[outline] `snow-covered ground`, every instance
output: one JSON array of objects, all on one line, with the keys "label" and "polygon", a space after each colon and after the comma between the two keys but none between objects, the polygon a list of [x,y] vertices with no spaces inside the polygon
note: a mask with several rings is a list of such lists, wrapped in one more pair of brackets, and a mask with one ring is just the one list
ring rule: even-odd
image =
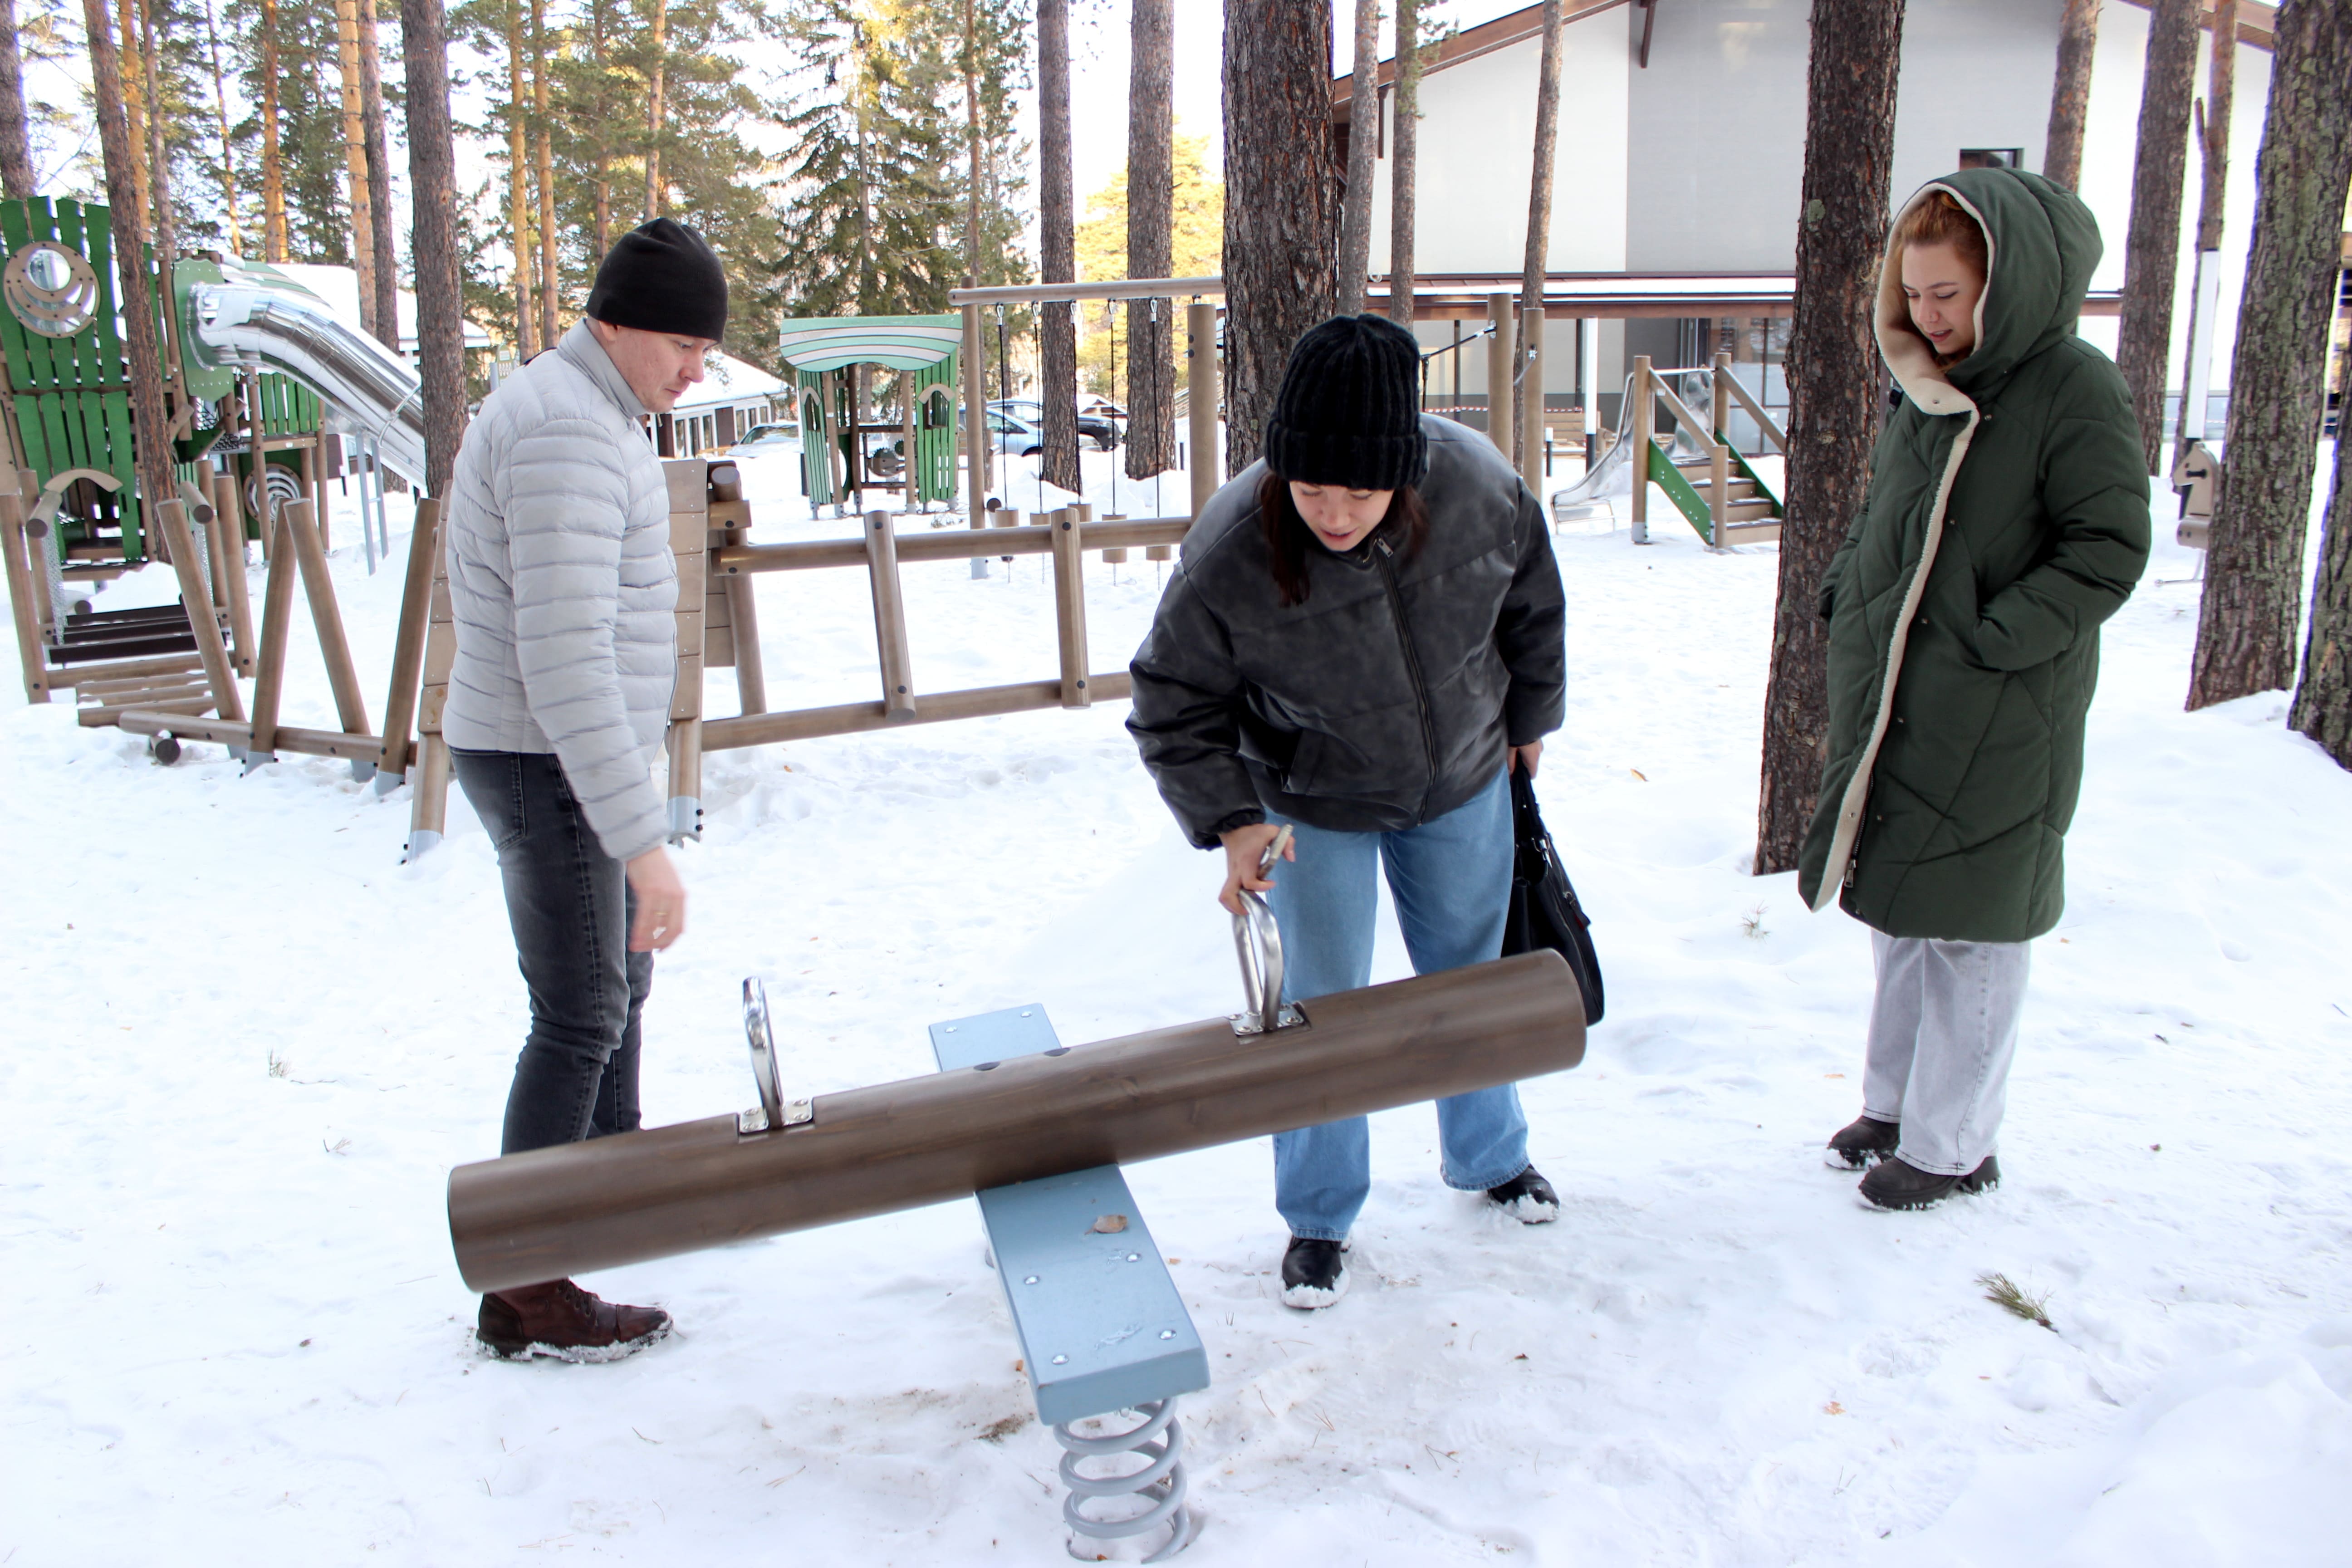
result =
[{"label": "snow-covered ground", "polygon": [[[1299,1316],[1273,1300],[1282,1240],[1263,1142],[1131,1168],[1137,1198],[1208,1345],[1215,1386],[1186,1401],[1200,1563],[2302,1564],[2347,1561],[2352,1475],[2352,780],[2284,726],[2282,695],[2183,715],[2196,559],[2168,543],[2109,634],[2063,927],[2041,943],[1995,1194],[1909,1217],[1864,1212],[1817,1145],[1855,1112],[1869,963],[1861,927],[1801,910],[1791,879],[1748,876],[1775,552],[1708,556],[1681,525],[1560,536],[1574,684],[1539,788],[1596,927],[1612,1004],[1580,1070],[1527,1085],[1537,1161],[1565,1195],[1560,1224],[1522,1229],[1439,1184],[1426,1108],[1375,1119],[1376,1183],[1342,1306]],[[330,762],[293,759],[247,776],[204,745],[169,770],[62,704],[0,707],[5,1101],[17,1120],[0,1163],[8,1309],[0,1360],[0,1563],[776,1562],[870,1565],[1063,1561],[1055,1443],[1036,1424],[971,1205],[953,1205],[612,1272],[591,1286],[676,1313],[672,1342],[612,1367],[484,1362],[443,1227],[445,1173],[489,1153],[525,1015],[490,849],[458,795],[442,850],[402,868],[408,793],[380,798]],[[706,841],[684,850],[691,929],[660,969],[647,1019],[646,1109],[657,1124],[750,1104],[736,987],[765,975],[793,1085],[816,1091],[926,1072],[929,1021],[1034,1000],[1074,1043],[1232,1011],[1240,994],[1211,860],[1176,839],[1110,705],[712,755]],[[1055,648],[1046,570],[1031,556],[975,583],[960,563],[906,570],[917,680],[933,690],[1049,675]],[[771,700],[804,707],[873,694],[872,624],[862,574],[835,571],[760,582]],[[348,522],[334,569],[374,715],[380,709],[399,574],[363,574]],[[1156,598],[1153,567],[1088,565],[1095,668],[1123,662]],[[762,538],[825,537],[840,525],[801,521],[789,458],[753,465]],[[2004,1315],[1975,1282],[1992,1270],[2049,1295],[2049,1330]],[[288,722],[331,724],[324,676],[298,646]],[[170,597],[150,572],[109,598]],[[1391,928],[1380,977],[1403,972]]]}]

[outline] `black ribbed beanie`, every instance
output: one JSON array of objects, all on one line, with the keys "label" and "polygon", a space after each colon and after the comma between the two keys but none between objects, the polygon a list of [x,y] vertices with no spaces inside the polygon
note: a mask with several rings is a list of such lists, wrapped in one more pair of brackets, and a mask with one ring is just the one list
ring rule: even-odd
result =
[{"label": "black ribbed beanie", "polygon": [[1416,339],[1405,329],[1382,316],[1361,314],[1330,319],[1305,333],[1293,349],[1265,433],[1264,456],[1270,470],[1286,480],[1374,490],[1397,489],[1418,482],[1426,468],[1426,443],[1419,424],[1420,353]]},{"label": "black ribbed beanie", "polygon": [[717,341],[724,336],[728,288],[722,266],[712,248],[695,229],[659,216],[622,236],[600,263],[584,313],[607,324]]}]

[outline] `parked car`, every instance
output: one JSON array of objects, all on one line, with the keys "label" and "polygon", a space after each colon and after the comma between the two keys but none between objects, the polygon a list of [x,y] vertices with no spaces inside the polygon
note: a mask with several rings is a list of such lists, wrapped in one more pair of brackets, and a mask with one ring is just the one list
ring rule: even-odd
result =
[{"label": "parked car", "polygon": [[725,449],[725,455],[734,457],[773,454],[795,447],[800,444],[797,427],[777,424],[767,424],[753,426]]},{"label": "parked car", "polygon": [[1044,437],[1041,426],[1011,411],[1004,405],[992,404],[987,406],[986,416],[990,443],[1001,451],[1018,456],[1031,456],[1041,453]]},{"label": "parked car", "polygon": [[[1081,410],[1077,412],[1077,427],[1080,437],[1093,440],[1100,450],[1114,450],[1121,441],[1121,432],[1116,419],[1096,411]],[[1002,410],[1042,429],[1045,407],[1042,401],[1031,399],[1006,399],[991,402],[987,406],[992,411]]]}]

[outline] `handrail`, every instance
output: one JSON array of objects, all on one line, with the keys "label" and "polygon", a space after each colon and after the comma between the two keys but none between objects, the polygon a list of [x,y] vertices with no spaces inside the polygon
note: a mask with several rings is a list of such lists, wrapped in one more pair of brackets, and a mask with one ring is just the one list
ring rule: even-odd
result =
[{"label": "handrail", "polygon": [[[1652,391],[1654,396],[1662,398],[1677,419],[1706,438],[1712,438],[1712,428],[1703,420],[1668,386],[1658,378],[1665,373],[1654,372]],[[1656,438],[1653,433],[1653,444]]]},{"label": "handrail", "polygon": [[[1050,553],[1055,529],[1044,524],[976,529],[962,528],[898,535],[894,542],[899,563],[981,559],[1009,555]],[[867,546],[863,537],[766,544],[722,546],[709,552],[712,570],[729,574],[867,565]],[[1084,526],[1085,548],[1089,550],[1181,543],[1192,524],[1189,518],[1178,517],[1091,523]]]},{"label": "handrail", "polygon": [[1732,395],[1757,422],[1762,434],[1785,454],[1788,444],[1786,434],[1739,381],[1726,369],[1718,377],[1719,383],[1727,384]]},{"label": "handrail", "polygon": [[1226,291],[1222,276],[1186,278],[1132,279],[1100,281],[1045,283],[1036,285],[952,289],[949,293],[950,306],[1114,300],[1139,300],[1178,297],[1223,298]]}]

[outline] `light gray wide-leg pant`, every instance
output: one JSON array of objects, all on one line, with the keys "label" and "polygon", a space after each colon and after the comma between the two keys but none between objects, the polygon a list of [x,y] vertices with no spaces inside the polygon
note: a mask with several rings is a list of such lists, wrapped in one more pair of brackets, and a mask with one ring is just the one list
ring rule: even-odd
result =
[{"label": "light gray wide-leg pant", "polygon": [[1919,1171],[1944,1175],[1967,1175],[1991,1154],[2003,1110],[2028,975],[2028,942],[1973,942],[1894,937],[1873,931],[1876,989],[1869,1026],[1864,1089],[1864,1112],[1874,1120],[1902,1124],[1897,1157]]}]

